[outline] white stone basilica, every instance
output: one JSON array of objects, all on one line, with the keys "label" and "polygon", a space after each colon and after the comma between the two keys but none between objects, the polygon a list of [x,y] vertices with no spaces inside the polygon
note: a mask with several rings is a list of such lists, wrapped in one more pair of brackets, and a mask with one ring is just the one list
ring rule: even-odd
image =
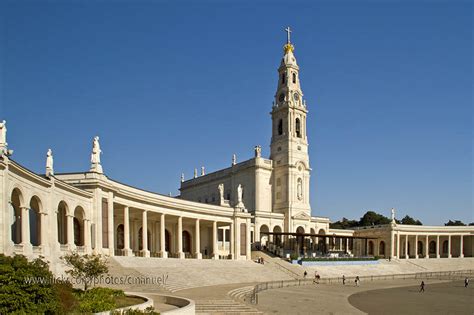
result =
[{"label": "white stone basilica", "polygon": [[306,127],[308,110],[300,85],[299,70],[288,28],[288,36],[278,73],[278,84],[271,113],[272,119],[271,153],[269,159],[262,157],[260,146],[255,147],[255,157],[249,160],[237,163],[235,155],[229,168],[206,174],[203,169],[190,180],[181,179],[180,196],[174,197],[153,193],[118,182],[104,174],[100,159],[101,150],[98,136],[94,138],[89,172],[54,173],[52,150],[48,150],[45,175],[35,174],[12,159],[13,151],[8,148],[5,121],[0,124],[0,252],[8,255],[21,254],[31,258],[41,256],[54,259],[69,251],[112,255],[188,259],[251,259],[251,246],[267,246],[269,250],[286,257],[292,251],[301,256],[326,255],[330,252],[348,255],[363,255],[399,258],[429,258],[474,256],[474,227],[413,226],[393,224],[353,230],[335,230],[329,228],[329,218],[311,216],[311,208],[309,200],[310,168]]}]

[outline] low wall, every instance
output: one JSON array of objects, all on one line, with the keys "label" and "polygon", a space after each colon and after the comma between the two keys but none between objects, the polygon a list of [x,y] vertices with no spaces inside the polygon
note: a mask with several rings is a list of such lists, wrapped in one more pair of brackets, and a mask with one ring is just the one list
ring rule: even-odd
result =
[{"label": "low wall", "polygon": [[299,263],[303,266],[320,266],[339,265],[368,265],[379,264],[379,260],[369,260],[363,261],[365,260],[362,260],[358,261],[300,261]]},{"label": "low wall", "polygon": [[171,315],[195,315],[195,302],[192,300],[180,297],[164,295],[155,295],[154,298],[155,301],[158,302],[171,305],[178,307],[178,309],[163,312],[160,314]]},{"label": "low wall", "polygon": [[[153,300],[145,296],[141,295],[137,293],[125,292],[125,295],[131,297],[136,297],[141,298],[147,300],[143,303],[139,304],[121,308],[120,308],[113,311],[118,311],[122,312],[130,309],[139,310],[144,310],[149,307],[153,307]],[[112,312],[110,311],[106,311],[98,313],[93,313],[96,315],[108,315]]]}]

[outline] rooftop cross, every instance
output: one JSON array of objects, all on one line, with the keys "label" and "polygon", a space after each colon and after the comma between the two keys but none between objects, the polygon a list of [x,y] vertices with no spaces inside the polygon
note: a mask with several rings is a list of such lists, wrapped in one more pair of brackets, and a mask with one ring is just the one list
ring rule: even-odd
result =
[{"label": "rooftop cross", "polygon": [[289,45],[290,41],[290,36],[292,31],[291,30],[289,26],[284,30],[287,32],[287,42]]}]

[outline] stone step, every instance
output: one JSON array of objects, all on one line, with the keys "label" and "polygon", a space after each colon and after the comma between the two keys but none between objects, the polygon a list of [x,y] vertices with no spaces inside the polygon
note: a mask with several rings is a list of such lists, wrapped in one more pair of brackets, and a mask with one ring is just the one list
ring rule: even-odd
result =
[{"label": "stone step", "polygon": [[196,305],[195,310],[196,308],[196,314],[264,314],[248,305],[241,304],[233,300],[195,300]]}]

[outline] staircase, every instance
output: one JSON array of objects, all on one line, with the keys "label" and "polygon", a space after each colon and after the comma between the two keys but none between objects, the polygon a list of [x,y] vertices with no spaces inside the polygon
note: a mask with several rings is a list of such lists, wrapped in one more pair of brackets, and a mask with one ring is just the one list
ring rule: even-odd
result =
[{"label": "staircase", "polygon": [[251,306],[239,303],[233,300],[226,300],[201,300],[195,301],[196,305],[196,314],[235,314],[233,315],[242,314],[260,314],[264,314]]},{"label": "staircase", "polygon": [[292,279],[303,279],[304,268],[299,265],[292,264],[276,256],[274,258],[265,252],[261,251],[252,251],[252,259],[256,259],[257,257],[261,257],[264,259],[264,263],[269,265],[271,267],[287,274]]}]

